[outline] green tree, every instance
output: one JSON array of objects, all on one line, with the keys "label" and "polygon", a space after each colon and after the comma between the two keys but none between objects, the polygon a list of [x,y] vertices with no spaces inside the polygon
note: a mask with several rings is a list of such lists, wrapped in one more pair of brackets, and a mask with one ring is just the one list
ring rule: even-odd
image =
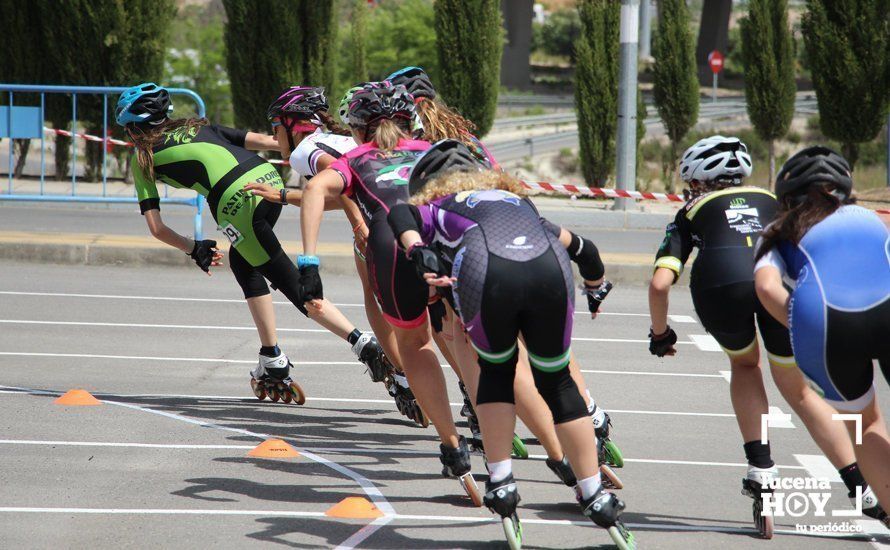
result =
[{"label": "green tree", "polygon": [[821,130],[827,137],[841,141],[843,153],[853,167],[858,158],[858,144],[873,140],[881,130],[890,107],[890,0],[846,0],[842,2],[823,0],[808,0],[802,26],[808,64],[811,70],[819,108]]},{"label": "green tree", "polygon": [[499,0],[477,0],[470,2],[459,0],[438,0],[434,3],[436,36],[440,70],[449,78],[441,78],[435,83],[447,103],[476,125],[478,136],[483,136],[490,130],[496,110],[499,87],[501,54],[503,49],[503,35]]},{"label": "green tree", "polygon": [[579,134],[581,171],[588,185],[603,186],[614,169],[616,157],[617,105],[619,50],[620,4],[609,0],[581,0],[578,5],[581,25],[581,31],[575,47],[576,68],[575,77],[575,97]]},{"label": "green tree", "polygon": [[583,23],[579,17],[580,5],[583,0],[579,4],[579,11],[567,9],[553,12],[543,23],[533,23],[532,30],[532,51],[540,51],[552,55],[559,55],[575,60],[576,49],[575,45],[577,40],[583,36]]},{"label": "green tree", "polygon": [[354,0],[354,7],[351,20],[351,54],[352,62],[351,81],[356,83],[367,81],[369,77],[367,58],[367,24],[369,8],[367,0]]},{"label": "green tree", "polygon": [[742,56],[745,70],[745,87],[747,111],[755,130],[762,139],[768,142],[769,152],[769,180],[772,184],[775,173],[775,140],[787,135],[793,117],[795,105],[794,53],[792,36],[788,26],[787,0],[749,0],[749,15],[741,21]]},{"label": "green tree", "polygon": [[679,143],[697,120],[699,105],[699,90],[693,38],[690,30],[689,13],[684,0],[661,0],[659,4],[660,20],[653,45],[653,53],[655,60],[653,71],[654,84],[653,89],[655,103],[671,143],[671,155],[669,191],[673,190]]},{"label": "green tree", "polygon": [[303,27],[302,32],[302,70],[300,76],[301,82],[310,85],[322,85],[329,89],[332,87],[334,75],[333,68],[333,47],[336,43],[336,27],[334,23],[334,0],[302,0],[300,8],[300,20]]}]

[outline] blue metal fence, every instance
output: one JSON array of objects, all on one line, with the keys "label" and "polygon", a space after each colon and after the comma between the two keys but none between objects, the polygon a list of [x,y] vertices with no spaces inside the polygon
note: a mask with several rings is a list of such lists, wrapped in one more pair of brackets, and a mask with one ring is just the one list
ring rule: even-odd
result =
[{"label": "blue metal fence", "polygon": [[[77,99],[79,95],[101,95],[103,104],[102,137],[108,137],[108,95],[117,96],[127,88],[120,87],[62,86],[5,84],[0,83],[0,94],[7,96],[8,104],[0,113],[5,119],[0,125],[0,137],[9,138],[8,185],[6,193],[0,193],[0,200],[12,201],[104,203],[134,203],[138,200],[135,194],[131,197],[107,196],[107,147],[102,143],[102,191],[100,195],[78,194],[77,179]],[[71,147],[72,151],[71,174],[71,194],[50,193],[45,191],[46,162],[45,155],[46,147],[45,132],[43,126],[45,119],[45,94],[69,94],[71,98]],[[14,154],[14,139],[40,137],[40,163],[39,192],[35,194],[13,193]],[[166,185],[161,203],[191,206],[196,209],[194,220],[195,239],[202,239],[202,213],[205,199],[199,195],[189,198],[172,198],[168,196],[169,189]],[[192,90],[183,88],[168,88],[171,94],[186,96],[195,102],[197,116],[205,117],[205,106],[201,97]],[[33,107],[16,108],[15,103],[15,93],[24,94],[39,94],[40,100],[39,112]],[[39,131],[39,135],[35,135],[35,125]]]}]

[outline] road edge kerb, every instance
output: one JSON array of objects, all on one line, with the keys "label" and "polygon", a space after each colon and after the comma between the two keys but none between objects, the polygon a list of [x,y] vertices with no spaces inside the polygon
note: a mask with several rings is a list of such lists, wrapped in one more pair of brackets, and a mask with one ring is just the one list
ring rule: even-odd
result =
[{"label": "road edge kerb", "polygon": [[[112,266],[146,267],[151,266],[160,266],[194,268],[190,258],[184,254],[172,248],[150,248],[119,246],[103,244],[15,242],[0,243],[0,261],[14,261],[34,263],[65,265]],[[610,262],[606,261],[607,279],[617,284],[646,284],[652,276],[652,265],[648,263],[630,262]],[[353,254],[331,253],[320,255],[324,271],[338,275],[352,275],[356,273]],[[685,273],[677,284],[684,285],[688,283]],[[577,271],[575,271],[576,282],[581,283]]]}]

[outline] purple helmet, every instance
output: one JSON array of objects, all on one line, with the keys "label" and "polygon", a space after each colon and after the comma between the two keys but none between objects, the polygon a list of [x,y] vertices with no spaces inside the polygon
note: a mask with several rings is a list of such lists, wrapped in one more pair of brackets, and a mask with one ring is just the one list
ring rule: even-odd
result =
[{"label": "purple helmet", "polygon": [[282,92],[276,100],[272,102],[267,111],[267,117],[270,121],[277,117],[292,119],[312,120],[317,112],[328,110],[329,106],[325,96],[323,87],[315,87],[293,86]]},{"label": "purple helmet", "polygon": [[385,118],[390,119],[399,118],[413,120],[415,113],[414,98],[403,85],[392,86],[390,82],[364,83],[360,90],[354,92],[349,102],[348,109],[348,123],[354,127],[366,127],[377,120]]}]

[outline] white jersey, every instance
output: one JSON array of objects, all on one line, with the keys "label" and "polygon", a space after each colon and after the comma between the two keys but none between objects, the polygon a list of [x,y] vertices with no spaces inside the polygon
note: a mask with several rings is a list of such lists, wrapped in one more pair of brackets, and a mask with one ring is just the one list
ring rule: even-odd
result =
[{"label": "white jersey", "polygon": [[292,169],[302,176],[308,179],[316,175],[318,171],[316,164],[318,159],[325,153],[337,158],[358,146],[352,137],[323,132],[320,128],[313,133],[305,137],[290,155],[289,163]]}]

